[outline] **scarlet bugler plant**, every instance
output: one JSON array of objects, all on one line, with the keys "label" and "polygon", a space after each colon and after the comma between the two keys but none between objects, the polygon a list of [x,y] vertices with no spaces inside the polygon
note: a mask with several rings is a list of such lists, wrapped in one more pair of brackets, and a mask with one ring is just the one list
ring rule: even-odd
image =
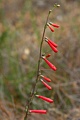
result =
[{"label": "scarlet bugler plant", "polygon": [[27,120],[29,114],[32,113],[46,114],[47,112],[47,110],[31,110],[30,107],[31,109],[31,104],[34,97],[40,98],[41,99],[47,102],[52,103],[53,103],[53,100],[44,96],[40,95],[35,95],[36,91],[38,88],[37,87],[37,83],[41,81],[41,85],[42,84],[49,90],[53,89],[52,88],[51,86],[46,83],[46,81],[49,82],[51,82],[51,79],[48,78],[42,74],[40,68],[41,64],[39,63],[41,63],[41,59],[43,59],[50,68],[51,69],[54,71],[58,70],[57,69],[55,66],[55,65],[52,64],[47,58],[51,56],[49,53],[47,56],[43,55],[42,51],[43,43],[44,42],[46,41],[50,47],[53,51],[53,52],[57,53],[58,51],[57,46],[59,46],[47,37],[45,37],[45,32],[47,27],[52,31],[50,32],[54,32],[54,27],[57,28],[59,28],[59,25],[51,22],[49,22],[49,16],[51,12],[52,12],[54,8],[61,6],[57,4],[54,4],[53,9],[51,10],[49,10],[46,21],[44,26],[43,35],[42,33],[42,38],[40,46],[40,50],[38,63],[37,74],[35,84],[32,90],[28,104],[26,106],[25,110],[26,114],[25,115],[24,120]]}]

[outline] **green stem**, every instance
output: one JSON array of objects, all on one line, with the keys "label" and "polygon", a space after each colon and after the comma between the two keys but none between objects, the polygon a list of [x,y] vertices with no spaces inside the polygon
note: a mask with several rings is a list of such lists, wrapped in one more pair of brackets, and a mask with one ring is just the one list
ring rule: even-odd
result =
[{"label": "green stem", "polygon": [[40,67],[41,59],[42,51],[42,47],[44,39],[46,28],[49,16],[51,12],[51,10],[50,10],[47,17],[44,27],[42,38],[40,46],[40,50],[38,64],[37,72],[36,81],[34,87],[32,91],[31,96],[29,101],[28,106],[26,104],[26,114],[24,118],[24,120],[27,120],[29,110],[30,106],[31,103],[35,94],[35,92],[38,80],[39,80],[39,75]]}]

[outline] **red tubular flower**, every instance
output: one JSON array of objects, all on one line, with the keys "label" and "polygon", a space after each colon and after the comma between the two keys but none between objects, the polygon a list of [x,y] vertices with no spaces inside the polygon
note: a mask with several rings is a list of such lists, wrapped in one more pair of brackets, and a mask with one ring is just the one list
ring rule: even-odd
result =
[{"label": "red tubular flower", "polygon": [[42,82],[47,89],[50,90],[52,89],[51,86],[50,86],[45,82],[41,79]]},{"label": "red tubular flower", "polygon": [[39,98],[41,98],[41,99],[46,101],[50,103],[53,103],[53,100],[49,98],[43,96],[37,95],[35,95]]},{"label": "red tubular flower", "polygon": [[45,110],[29,110],[30,113],[35,113],[46,114],[48,112]]},{"label": "red tubular flower", "polygon": [[48,22],[47,25],[52,32],[54,32],[54,30],[50,24]]},{"label": "red tubular flower", "polygon": [[58,28],[61,27],[57,24],[55,24],[51,22],[49,24],[53,26],[54,27]]},{"label": "red tubular flower", "polygon": [[42,75],[41,76],[42,78],[48,82],[52,82],[50,81],[52,80]]},{"label": "red tubular flower", "polygon": [[56,49],[48,39],[48,42],[47,42],[54,52],[58,52],[57,47]]},{"label": "red tubular flower", "polygon": [[58,52],[57,47],[56,49],[57,45],[58,44],[56,44],[46,37],[45,40],[49,45],[54,52]]},{"label": "red tubular flower", "polygon": [[57,68],[50,62],[44,57],[43,58],[48,65],[52,70],[56,71]]},{"label": "red tubular flower", "polygon": [[58,45],[49,39],[48,40],[49,44],[50,43],[55,47],[59,46]]}]

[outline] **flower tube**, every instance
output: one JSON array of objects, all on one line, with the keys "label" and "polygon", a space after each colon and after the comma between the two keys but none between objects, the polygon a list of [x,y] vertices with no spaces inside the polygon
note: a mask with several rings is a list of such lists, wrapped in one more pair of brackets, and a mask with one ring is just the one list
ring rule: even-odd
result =
[{"label": "flower tube", "polygon": [[51,48],[54,52],[58,52],[57,48],[53,46],[51,42],[49,41],[47,42]]},{"label": "flower tube", "polygon": [[50,24],[48,22],[47,25],[52,32],[54,32],[54,30]]},{"label": "flower tube", "polygon": [[46,114],[48,112],[45,110],[29,110],[30,113],[35,113]]},{"label": "flower tube", "polygon": [[44,57],[42,57],[48,65],[52,70],[56,71],[57,68],[50,62]]},{"label": "flower tube", "polygon": [[45,76],[41,75],[42,78],[48,82],[51,82],[51,79],[50,79]]},{"label": "flower tube", "polygon": [[45,40],[49,45],[54,52],[58,52],[57,47],[56,49],[57,46],[58,45],[46,37]]},{"label": "flower tube", "polygon": [[39,95],[35,95],[39,98],[41,98],[41,99],[50,103],[53,103],[53,100],[49,98]]},{"label": "flower tube", "polygon": [[55,47],[59,46],[58,45],[46,37],[45,36],[45,41],[48,42],[49,42]]},{"label": "flower tube", "polygon": [[54,27],[58,28],[61,27],[57,24],[55,24],[51,22],[49,24],[53,26]]},{"label": "flower tube", "polygon": [[45,82],[41,79],[42,82],[47,89],[50,90],[52,89],[51,86],[50,86]]}]

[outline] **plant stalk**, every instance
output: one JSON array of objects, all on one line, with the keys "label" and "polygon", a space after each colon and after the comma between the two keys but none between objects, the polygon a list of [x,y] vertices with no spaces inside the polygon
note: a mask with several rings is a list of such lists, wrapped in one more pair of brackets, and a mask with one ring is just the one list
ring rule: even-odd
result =
[{"label": "plant stalk", "polygon": [[27,120],[28,115],[30,106],[31,103],[35,94],[35,90],[36,90],[37,83],[39,79],[40,66],[41,60],[42,51],[42,47],[44,39],[46,29],[48,20],[49,18],[49,16],[51,12],[51,9],[48,13],[47,18],[45,23],[43,32],[42,37],[41,43],[40,46],[40,50],[38,64],[37,72],[36,81],[34,87],[32,91],[30,99],[28,105],[26,105],[26,114],[24,118],[24,120]]}]

